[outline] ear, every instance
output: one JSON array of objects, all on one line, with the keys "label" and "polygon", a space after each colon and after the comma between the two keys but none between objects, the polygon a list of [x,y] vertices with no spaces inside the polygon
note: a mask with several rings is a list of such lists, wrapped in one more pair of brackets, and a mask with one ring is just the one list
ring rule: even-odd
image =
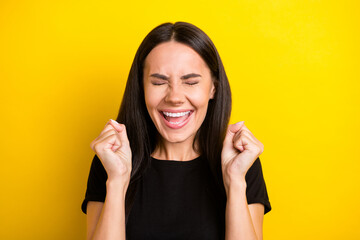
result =
[{"label": "ear", "polygon": [[216,90],[214,85],[212,82],[212,85],[210,95],[210,99],[213,99],[214,97],[215,92]]}]

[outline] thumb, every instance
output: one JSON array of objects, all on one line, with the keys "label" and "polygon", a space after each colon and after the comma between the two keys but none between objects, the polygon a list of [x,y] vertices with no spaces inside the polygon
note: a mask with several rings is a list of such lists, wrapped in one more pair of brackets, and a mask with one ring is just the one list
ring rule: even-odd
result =
[{"label": "thumb", "polygon": [[119,145],[129,145],[129,141],[127,136],[126,127],[124,124],[121,124],[116,121],[111,119],[111,123],[114,128],[116,129],[117,133],[118,136],[121,144]]},{"label": "thumb", "polygon": [[119,124],[120,126],[119,125],[120,130],[118,134],[119,134],[120,140],[122,145],[126,145],[129,146],[129,142],[127,134],[126,127],[124,124]]},{"label": "thumb", "polygon": [[225,137],[223,146],[232,148],[233,146],[233,138],[237,131],[243,126],[244,122],[245,121],[241,121],[234,124],[229,125],[227,129],[226,135]]},{"label": "thumb", "polygon": [[110,119],[111,121],[111,125],[118,131],[116,132],[120,132],[122,129],[122,125],[116,121],[112,119]]}]

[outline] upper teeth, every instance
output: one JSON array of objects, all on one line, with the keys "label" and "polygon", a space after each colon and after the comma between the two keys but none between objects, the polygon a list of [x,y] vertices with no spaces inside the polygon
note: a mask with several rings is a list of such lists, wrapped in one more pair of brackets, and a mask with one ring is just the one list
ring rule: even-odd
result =
[{"label": "upper teeth", "polygon": [[186,115],[190,113],[190,111],[186,111],[186,112],[170,113],[172,112],[163,112],[164,115],[172,117],[178,117]]}]

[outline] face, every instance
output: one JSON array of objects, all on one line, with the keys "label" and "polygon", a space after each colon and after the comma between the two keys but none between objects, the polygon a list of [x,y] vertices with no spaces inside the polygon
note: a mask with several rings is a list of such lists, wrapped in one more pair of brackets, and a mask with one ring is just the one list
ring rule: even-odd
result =
[{"label": "face", "polygon": [[148,55],[145,60],[144,75],[144,90],[146,106],[149,114],[152,120],[161,136],[163,141],[167,141],[173,143],[177,143],[187,141],[192,142],[206,115],[209,99],[214,98],[215,88],[211,76],[210,70],[207,65],[197,52],[186,45],[173,41],[158,44]]}]

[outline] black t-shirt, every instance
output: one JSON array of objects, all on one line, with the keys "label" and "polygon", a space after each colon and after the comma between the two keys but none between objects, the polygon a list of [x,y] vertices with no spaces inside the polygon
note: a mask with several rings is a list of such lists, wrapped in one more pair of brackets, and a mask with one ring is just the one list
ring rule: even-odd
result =
[{"label": "black t-shirt", "polygon": [[[226,204],[215,186],[215,182],[207,163],[206,159],[201,156],[189,161],[158,160],[152,157],[150,167],[143,176],[137,186],[137,192],[135,197],[135,201],[131,210],[126,228],[126,235],[128,240],[139,239],[195,239],[199,240],[204,239],[224,239],[225,229],[224,221]],[[263,176],[260,159],[257,158],[246,174],[245,178],[247,185],[246,193],[248,204],[253,203],[261,203],[265,206],[264,214],[270,211],[271,207],[268,196],[265,182]],[[91,165],[85,197],[82,204],[82,211],[86,213],[87,201],[105,201],[107,175],[99,158],[95,155]]]}]

